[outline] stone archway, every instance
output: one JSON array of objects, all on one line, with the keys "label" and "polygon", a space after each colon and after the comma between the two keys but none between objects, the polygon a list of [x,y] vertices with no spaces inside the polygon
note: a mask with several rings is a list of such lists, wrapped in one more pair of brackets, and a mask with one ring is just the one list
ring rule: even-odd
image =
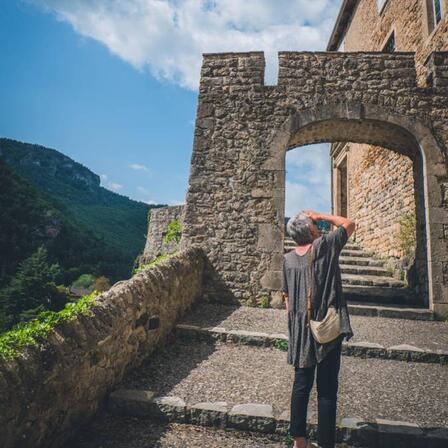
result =
[{"label": "stone archway", "polygon": [[[417,225],[416,230],[417,243],[416,248],[416,266],[418,279],[417,300],[419,304],[429,307],[431,302],[429,296],[428,253],[431,249],[426,238],[427,231],[430,227],[426,214],[428,191],[428,187],[424,172],[424,162],[425,154],[415,138],[409,130],[397,125],[396,122],[404,122],[400,117],[394,117],[394,122],[380,121],[390,119],[379,110],[368,112],[377,119],[354,118],[353,110],[362,110],[365,115],[365,106],[354,104],[335,105],[328,105],[326,108],[294,114],[286,121],[284,128],[288,130],[289,138],[285,146],[274,149],[272,151],[284,151],[285,155],[288,150],[302,146],[321,142],[332,143],[342,140],[360,143],[368,143],[380,146],[389,146],[390,150],[407,156],[413,161],[413,170]],[[282,223],[284,219],[284,207],[278,212],[283,218]],[[413,130],[413,124],[409,127]],[[366,109],[370,109],[369,104]]]},{"label": "stone archway", "polygon": [[[441,87],[424,89],[417,87],[413,53],[279,53],[279,77],[277,86],[264,86],[264,53],[204,54],[187,200],[183,216],[184,230],[181,247],[199,245],[206,251],[208,260],[204,282],[204,298],[210,300],[250,302],[263,295],[276,295],[280,287],[280,271],[283,258],[284,178],[284,158],[288,148],[317,142],[346,141],[370,143],[387,147],[395,151],[410,152],[416,162],[419,191],[426,241],[424,245],[428,280],[429,306],[439,315],[448,314],[448,173],[446,164],[448,137],[447,89],[441,81],[434,84]],[[442,71],[435,67],[433,72],[437,82]],[[431,58],[440,65],[448,58]]]}]

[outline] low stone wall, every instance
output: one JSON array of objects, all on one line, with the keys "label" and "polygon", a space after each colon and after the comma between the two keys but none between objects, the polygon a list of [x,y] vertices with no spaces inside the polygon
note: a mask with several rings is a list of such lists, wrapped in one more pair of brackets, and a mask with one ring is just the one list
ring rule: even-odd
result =
[{"label": "low stone wall", "polygon": [[202,293],[202,276],[205,258],[202,249],[195,247],[183,251],[158,265],[143,271],[128,280],[117,283],[108,291],[97,297],[96,303],[92,308],[93,316],[79,316],[74,320],[57,326],[54,332],[38,346],[26,349],[20,357],[8,363],[0,363],[0,447],[5,448],[54,448],[63,446],[77,428],[88,421],[102,404],[107,392],[131,369],[137,366],[158,346],[162,344],[178,320]]},{"label": "low stone wall", "polygon": [[168,226],[172,220],[177,219],[182,223],[182,214],[184,209],[184,205],[178,205],[176,206],[170,206],[153,209],[152,208],[149,222],[146,243],[143,253],[138,261],[140,265],[150,262],[159,255],[172,253],[178,250],[181,245],[175,241],[166,244],[163,240]]}]

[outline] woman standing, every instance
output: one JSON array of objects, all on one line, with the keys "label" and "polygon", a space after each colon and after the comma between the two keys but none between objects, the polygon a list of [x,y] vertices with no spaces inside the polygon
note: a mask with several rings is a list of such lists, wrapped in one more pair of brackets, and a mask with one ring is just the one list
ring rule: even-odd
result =
[{"label": "woman standing", "polygon": [[[317,372],[318,416],[318,445],[323,448],[333,448],[335,444],[336,410],[338,379],[340,364],[342,339],[349,340],[353,335],[346,303],[342,291],[342,283],[338,260],[340,252],[355,228],[355,222],[345,217],[319,213],[309,210],[305,210],[289,220],[287,224],[287,232],[297,245],[293,250],[284,255],[282,289],[287,311],[289,337],[287,363],[295,367],[295,377],[291,397],[291,408],[290,435],[295,438],[294,448],[305,448],[313,446],[306,438],[306,425],[309,396],[314,382],[315,369]],[[324,318],[330,306],[335,306],[338,312],[341,333],[338,338],[325,344],[318,343],[313,337],[309,323],[309,319],[320,321]],[[316,224],[317,220],[326,220],[337,228],[320,236]],[[308,314],[307,294],[312,286],[312,292],[310,318]]]}]

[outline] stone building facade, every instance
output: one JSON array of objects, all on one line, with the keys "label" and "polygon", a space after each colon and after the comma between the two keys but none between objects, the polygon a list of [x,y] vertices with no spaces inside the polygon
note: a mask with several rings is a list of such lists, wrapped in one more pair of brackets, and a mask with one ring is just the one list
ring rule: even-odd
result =
[{"label": "stone building facade", "polygon": [[[409,258],[413,259],[413,253],[409,249],[409,234],[416,212],[416,188],[414,168],[414,161],[406,155],[397,154],[383,147],[354,143],[339,144],[332,144],[331,152],[332,166],[332,205],[335,213],[352,217],[358,223],[353,239],[365,248],[383,257],[389,257],[399,263],[404,260],[410,267]],[[448,0],[344,0],[327,48],[330,51],[382,51],[386,52],[401,51],[414,51],[418,85],[423,86],[431,82],[431,73],[428,67],[428,59],[432,51],[448,51]],[[415,225],[424,227],[424,221],[421,216]]]},{"label": "stone building facade", "polygon": [[201,75],[188,189],[183,220],[184,226],[181,247],[201,246],[206,254],[203,294],[205,299],[229,302],[254,303],[260,296],[267,295],[274,299],[280,294],[284,243],[285,155],[288,150],[303,145],[324,142],[334,143],[348,141],[386,147],[412,159],[416,185],[416,207],[419,218],[420,246],[416,253],[420,272],[427,272],[428,305],[437,315],[448,315],[448,68],[448,52],[433,53],[425,64],[432,80],[423,86],[418,82],[414,53],[340,52],[279,52],[278,85],[264,85],[264,55],[260,52],[204,54]]}]

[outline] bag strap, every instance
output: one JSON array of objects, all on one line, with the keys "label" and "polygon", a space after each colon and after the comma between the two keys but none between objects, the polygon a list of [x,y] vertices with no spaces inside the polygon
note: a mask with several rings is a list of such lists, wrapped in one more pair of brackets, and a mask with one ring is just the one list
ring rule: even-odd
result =
[{"label": "bag strap", "polygon": [[310,273],[309,285],[307,299],[307,327],[309,327],[313,309],[312,304],[312,296],[314,293],[314,250],[313,243],[311,243],[310,254],[311,256],[309,269]]}]

